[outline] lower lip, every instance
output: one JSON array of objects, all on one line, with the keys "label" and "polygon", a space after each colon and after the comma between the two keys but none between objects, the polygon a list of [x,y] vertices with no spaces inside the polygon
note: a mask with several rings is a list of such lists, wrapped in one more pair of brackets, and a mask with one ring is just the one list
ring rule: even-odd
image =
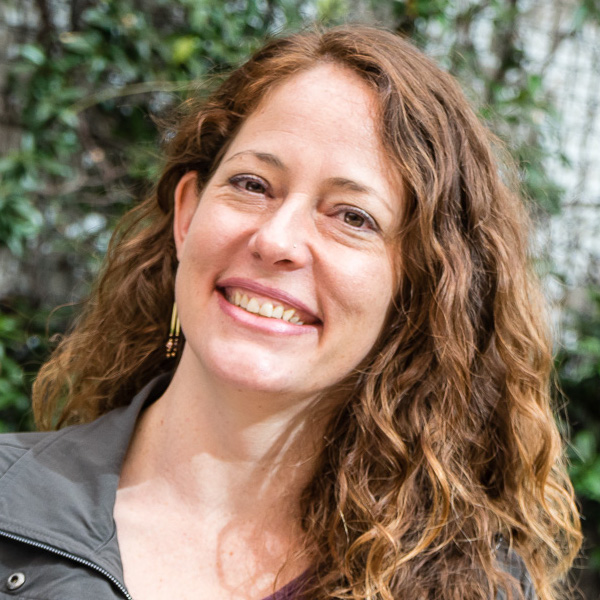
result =
[{"label": "lower lip", "polygon": [[288,335],[302,335],[315,332],[319,326],[305,324],[301,325],[293,324],[280,319],[265,317],[249,312],[240,307],[234,305],[227,301],[221,293],[217,292],[218,303],[223,312],[239,323],[256,330],[271,334]]}]

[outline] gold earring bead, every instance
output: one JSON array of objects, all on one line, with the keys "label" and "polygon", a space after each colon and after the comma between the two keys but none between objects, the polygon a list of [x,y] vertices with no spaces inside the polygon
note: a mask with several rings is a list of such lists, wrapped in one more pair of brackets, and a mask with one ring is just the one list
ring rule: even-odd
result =
[{"label": "gold earring bead", "polygon": [[173,305],[169,336],[166,345],[166,358],[173,358],[177,355],[179,343],[180,331],[180,324],[176,301]]}]

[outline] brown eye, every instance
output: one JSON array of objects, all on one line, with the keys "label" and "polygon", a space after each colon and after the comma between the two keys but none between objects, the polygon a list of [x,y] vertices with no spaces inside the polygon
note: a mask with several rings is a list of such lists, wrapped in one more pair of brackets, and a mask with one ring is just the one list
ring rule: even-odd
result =
[{"label": "brown eye", "polygon": [[239,190],[253,194],[258,194],[262,195],[267,193],[268,187],[267,183],[259,178],[248,174],[241,174],[233,177],[228,181]]},{"label": "brown eye", "polygon": [[361,215],[355,212],[347,211],[344,216],[344,222],[350,226],[360,228],[365,224],[365,218]]},{"label": "brown eye", "polygon": [[250,192],[260,194],[264,194],[266,191],[265,186],[260,183],[259,181],[249,180],[244,183],[244,189]]}]

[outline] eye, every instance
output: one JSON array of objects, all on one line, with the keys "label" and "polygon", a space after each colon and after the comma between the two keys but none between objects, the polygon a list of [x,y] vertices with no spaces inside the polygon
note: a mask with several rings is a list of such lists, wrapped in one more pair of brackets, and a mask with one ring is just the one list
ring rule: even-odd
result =
[{"label": "eye", "polygon": [[344,214],[344,222],[354,227],[359,227],[359,228],[363,226],[365,222],[365,218],[361,215],[355,212],[349,211]]},{"label": "eye", "polygon": [[241,190],[255,194],[267,194],[268,184],[263,180],[255,176],[247,174],[241,174],[233,177],[229,180],[232,185]]},{"label": "eye", "polygon": [[355,229],[363,230],[368,229],[379,231],[379,227],[374,219],[366,212],[360,209],[353,207],[342,207],[338,213],[343,219],[344,223]]}]

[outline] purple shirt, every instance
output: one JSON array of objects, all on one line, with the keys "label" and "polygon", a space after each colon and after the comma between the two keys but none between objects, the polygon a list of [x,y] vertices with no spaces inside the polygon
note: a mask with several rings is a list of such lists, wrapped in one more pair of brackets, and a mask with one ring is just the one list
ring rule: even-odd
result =
[{"label": "purple shirt", "polygon": [[300,591],[301,591],[305,584],[309,573],[309,569],[291,581],[271,595],[270,595],[262,600],[296,600]]}]

